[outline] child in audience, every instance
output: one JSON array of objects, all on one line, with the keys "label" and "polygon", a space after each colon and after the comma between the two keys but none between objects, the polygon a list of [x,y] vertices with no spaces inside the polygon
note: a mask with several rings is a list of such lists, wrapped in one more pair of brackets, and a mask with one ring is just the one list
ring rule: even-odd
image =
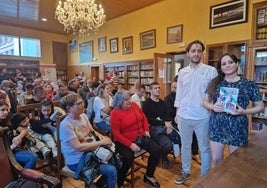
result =
[{"label": "child in audience", "polygon": [[[35,153],[40,151],[42,153],[43,157],[43,159],[47,159],[51,151],[41,140],[29,134],[25,136],[29,138],[35,143],[30,144],[29,146],[27,145],[25,149],[29,149],[30,151],[35,152]],[[12,116],[11,121],[12,125],[16,130],[20,132],[25,129],[29,130],[28,129],[28,128],[30,125],[29,119],[24,113],[20,112],[19,112],[17,113],[16,113]]]},{"label": "child in audience", "polygon": [[0,125],[3,127],[8,127],[9,130],[8,130],[6,134],[8,135],[10,146],[16,160],[25,168],[29,168],[34,169],[36,165],[38,158],[36,154],[30,151],[23,150],[21,147],[22,141],[24,137],[28,134],[28,130],[26,129],[18,131],[12,127],[9,117],[8,118],[9,112],[9,107],[7,103],[3,101],[0,100]]},{"label": "child in audience", "polygon": [[45,99],[41,101],[40,106],[40,119],[36,120],[37,119],[31,119],[30,122],[31,126],[30,127],[30,134],[35,137],[45,142],[48,147],[51,148],[53,156],[53,157],[57,157],[56,137],[56,128],[55,126],[56,122],[49,118],[54,112],[54,107],[53,102],[49,99]]}]

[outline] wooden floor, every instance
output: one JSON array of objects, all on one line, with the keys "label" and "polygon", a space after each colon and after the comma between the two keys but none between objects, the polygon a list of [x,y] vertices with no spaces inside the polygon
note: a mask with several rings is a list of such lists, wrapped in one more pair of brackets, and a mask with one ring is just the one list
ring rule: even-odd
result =
[{"label": "wooden floor", "polygon": [[[156,169],[155,176],[156,178],[161,185],[161,188],[173,188],[171,187],[183,188],[191,186],[200,176],[200,165],[196,161],[192,160],[191,173],[191,180],[186,181],[184,184],[180,185],[176,185],[174,182],[175,177],[181,170],[181,160],[180,156],[175,159],[170,154],[169,156],[170,164],[168,168],[162,168],[160,164]],[[83,182],[74,180],[73,178],[65,178],[63,181],[63,188],[80,188],[84,187],[84,186]],[[136,181],[136,188],[150,188],[151,186],[143,182],[143,176],[145,173],[145,169],[140,169],[137,173],[136,171],[136,176],[138,176],[138,178]],[[124,188],[130,188],[130,184],[126,182],[125,181]],[[137,162],[143,162],[142,159],[138,159],[139,161]]]}]

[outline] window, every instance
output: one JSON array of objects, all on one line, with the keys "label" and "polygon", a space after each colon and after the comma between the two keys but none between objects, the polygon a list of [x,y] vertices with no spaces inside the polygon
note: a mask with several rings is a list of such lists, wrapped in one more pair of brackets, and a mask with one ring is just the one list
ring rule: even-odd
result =
[{"label": "window", "polygon": [[8,55],[19,56],[19,38],[15,36],[1,35],[0,36],[0,55]]},{"label": "window", "polygon": [[1,35],[0,33],[0,55],[20,56],[35,57],[41,57],[41,53],[40,40],[38,39],[27,38],[15,36],[5,35]]},{"label": "window", "polygon": [[21,56],[36,57],[41,57],[40,42],[40,40],[36,39],[24,38],[20,38],[21,55]]}]

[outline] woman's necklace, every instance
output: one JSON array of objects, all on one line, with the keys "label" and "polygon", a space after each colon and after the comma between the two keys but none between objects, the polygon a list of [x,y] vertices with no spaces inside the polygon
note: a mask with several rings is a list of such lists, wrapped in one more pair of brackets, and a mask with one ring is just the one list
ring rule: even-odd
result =
[{"label": "woman's necklace", "polygon": [[231,83],[239,81],[240,77],[236,75],[235,76],[231,78],[232,77],[225,77],[225,80],[229,83]]}]

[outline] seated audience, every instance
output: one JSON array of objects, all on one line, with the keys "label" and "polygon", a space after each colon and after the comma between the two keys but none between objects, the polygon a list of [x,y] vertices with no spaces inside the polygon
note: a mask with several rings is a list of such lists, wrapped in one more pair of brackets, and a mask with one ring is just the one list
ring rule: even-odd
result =
[{"label": "seated audience", "polygon": [[40,102],[40,118],[38,119],[31,119],[30,122],[30,130],[29,128],[30,135],[34,137],[43,141],[51,150],[54,158],[58,157],[57,156],[57,147],[56,143],[57,137],[56,132],[56,128],[55,126],[56,122],[49,118],[54,112],[54,107],[53,102],[49,99],[45,99]]},{"label": "seated audience", "polygon": [[160,88],[159,83],[155,82],[152,82],[149,87],[150,89],[151,96],[143,103],[143,111],[147,118],[150,125],[150,130],[151,138],[159,144],[162,148],[162,160],[163,164],[167,166],[169,165],[169,161],[167,157],[167,156],[173,149],[174,144],[182,144],[179,142],[181,142],[179,134],[173,129],[172,120],[167,114],[168,110],[166,104],[163,100],[159,98],[160,94]]},{"label": "seated audience", "polygon": [[18,105],[22,106],[28,103],[28,100],[32,100],[34,95],[33,94],[34,87],[33,84],[29,83],[27,85],[26,83],[25,90],[25,91],[19,95],[18,100]]},{"label": "seated audience", "polygon": [[103,84],[98,86],[97,95],[94,100],[93,107],[94,112],[95,114],[94,121],[96,124],[97,128],[104,131],[110,132],[110,124],[109,120],[112,103],[112,98],[110,95],[110,88],[107,84]]},{"label": "seated audience", "polygon": [[9,129],[8,134],[7,132],[9,139],[10,147],[13,153],[16,160],[25,168],[27,168],[34,169],[36,165],[38,158],[36,154],[30,151],[28,151],[21,149],[22,145],[23,138],[29,133],[26,129],[17,132],[17,128],[12,126],[9,117],[8,118],[9,112],[9,108],[8,104],[2,101],[0,101],[0,125],[3,127],[8,127]]},{"label": "seated audience", "polygon": [[79,85],[79,79],[75,78],[71,80],[68,82],[68,90],[73,92],[78,93]]},{"label": "seated audience", "polygon": [[76,92],[70,91],[69,91],[66,84],[62,82],[62,84],[61,82],[58,86],[58,90],[57,93],[53,98],[52,100],[55,101],[61,100],[63,97],[69,94],[73,94]]},{"label": "seated audience", "polygon": [[[122,187],[126,177],[126,175],[134,160],[134,153],[138,152],[142,149],[147,150],[150,154],[148,161],[147,168],[146,172],[144,176],[144,182],[148,183],[154,187],[160,187],[160,184],[156,180],[154,176],[155,169],[159,161],[160,157],[161,150],[159,145],[150,138],[149,127],[147,119],[145,115],[139,107],[135,103],[130,101],[130,94],[127,90],[122,92],[117,92],[114,97],[113,104],[114,108],[111,113],[111,127],[115,142],[116,147],[116,151],[120,153],[123,160],[123,164],[121,168],[118,173],[118,178],[117,182],[119,187]],[[143,139],[137,139],[138,137]]]},{"label": "seated audience", "polygon": [[46,95],[46,97],[44,98],[51,99],[52,100],[55,94],[54,92],[54,88],[52,84],[46,84],[44,87]]},{"label": "seated audience", "polygon": [[43,87],[39,86],[37,87],[35,87],[33,91],[33,98],[26,101],[25,100],[25,104],[29,104],[40,103],[44,98],[45,100],[45,91]]},{"label": "seated audience", "polygon": [[[79,170],[79,164],[82,160],[83,156],[87,154],[87,153],[91,153],[95,150],[101,146],[107,146],[113,144],[110,138],[104,136],[103,135],[99,141],[90,142],[86,142],[86,137],[90,135],[94,130],[91,125],[84,111],[84,103],[81,97],[77,94],[71,94],[62,98],[61,102],[66,111],[68,111],[68,116],[64,118],[60,124],[60,132],[61,138],[62,152],[64,156],[66,165],[73,171],[75,172]],[[99,169],[99,173],[103,175],[106,182],[106,188],[115,188],[117,178],[117,174],[115,166],[108,164],[101,163]]]},{"label": "seated audience", "polygon": [[135,92],[131,97],[132,102],[135,102],[140,108],[142,107],[142,103],[145,101],[146,89],[144,85],[138,85],[138,86]]},{"label": "seated audience", "polygon": [[3,80],[1,83],[0,87],[7,95],[9,99],[10,103],[10,110],[11,114],[16,113],[17,109],[17,104],[18,104],[15,92],[15,88],[16,84],[15,84],[11,81],[7,80]]},{"label": "seated audience", "polygon": [[[25,136],[28,138],[29,138],[34,141],[33,145],[27,145],[25,149],[29,150],[36,153],[41,151],[43,159],[47,159],[51,151],[45,144],[43,141],[38,138],[32,136],[29,131],[28,135]],[[18,112],[13,115],[11,119],[12,125],[18,132],[21,132],[26,129],[28,132],[28,129],[30,125],[29,119],[24,113]]]}]

